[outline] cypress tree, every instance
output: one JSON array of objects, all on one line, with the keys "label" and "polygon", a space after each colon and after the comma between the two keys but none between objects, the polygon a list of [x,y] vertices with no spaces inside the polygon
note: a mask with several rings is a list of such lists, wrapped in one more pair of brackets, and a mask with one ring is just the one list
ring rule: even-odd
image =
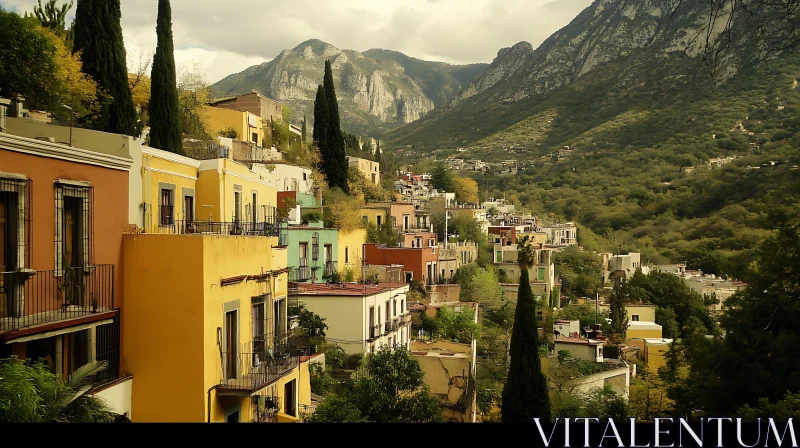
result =
[{"label": "cypress tree", "polygon": [[375,161],[379,163],[381,163],[382,159],[381,152],[380,143],[381,142],[377,141],[375,151]]},{"label": "cypress tree", "polygon": [[156,31],[157,35],[157,46],[153,62],[151,77],[151,97],[149,105],[150,127],[150,146],[167,151],[182,154],[182,136],[181,123],[179,119],[179,106],[174,55],[173,37],[171,27],[171,8],[169,0],[159,0]]},{"label": "cypress tree", "polygon": [[348,166],[346,158],[346,153],[343,134],[341,128],[338,104],[336,96],[330,60],[326,60],[323,84],[324,92],[327,100],[328,108],[327,142],[328,147],[327,154],[323,152],[323,159],[328,158],[324,163],[328,168],[326,174],[330,187],[340,187],[343,191],[348,192],[347,176],[348,172]]},{"label": "cypress tree", "polygon": [[328,154],[329,148],[327,137],[327,127],[329,120],[327,99],[322,85],[319,84],[314,105],[314,116],[313,139],[313,143],[319,148],[321,156],[321,169],[327,178],[329,174],[328,169],[328,163],[330,159]]},{"label": "cypress tree", "polygon": [[78,0],[74,25],[74,52],[81,52],[83,72],[92,77],[104,93],[99,113],[92,120],[94,129],[115,133],[138,136],[141,130],[137,117],[128,81],[125,50],[120,22],[121,17],[120,0]]},{"label": "cypress tree", "polygon": [[[519,422],[533,423],[533,418],[540,418],[543,423],[549,423],[551,418],[550,403],[546,379],[541,369],[541,362],[538,351],[539,345],[537,331],[537,321],[536,306],[529,279],[529,269],[532,258],[523,248],[519,253],[521,275],[510,349],[510,366],[507,378],[502,394],[502,419],[504,423]],[[521,246],[526,246],[527,242],[524,238]]]},{"label": "cypress tree", "polygon": [[304,115],[302,124],[301,135],[302,143],[306,145],[307,133],[307,127],[306,122],[307,124],[307,118],[305,114]]}]

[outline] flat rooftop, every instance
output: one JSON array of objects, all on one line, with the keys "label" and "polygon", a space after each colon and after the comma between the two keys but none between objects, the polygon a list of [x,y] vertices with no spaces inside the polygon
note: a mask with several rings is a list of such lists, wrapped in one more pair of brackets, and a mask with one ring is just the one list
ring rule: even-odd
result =
[{"label": "flat rooftop", "polygon": [[564,338],[558,337],[560,338],[554,338],[553,343],[561,343],[581,345],[600,345],[604,343],[601,341],[587,339],[575,338]]},{"label": "flat rooftop", "polygon": [[405,283],[389,283],[371,284],[349,283],[310,284],[302,283],[289,283],[290,288],[296,288],[299,295],[347,296],[367,296],[381,293],[409,286]]}]

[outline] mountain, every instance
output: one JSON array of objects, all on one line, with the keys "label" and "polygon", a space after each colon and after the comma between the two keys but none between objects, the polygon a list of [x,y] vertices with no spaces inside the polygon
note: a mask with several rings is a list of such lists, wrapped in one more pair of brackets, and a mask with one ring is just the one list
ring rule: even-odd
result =
[{"label": "mountain", "polygon": [[[500,132],[514,132],[513,125],[525,126],[524,120],[541,111],[540,105],[546,101],[557,102],[573,92],[566,88],[585,78],[589,84],[601,79],[609,81],[607,94],[613,97],[620,92],[627,94],[647,91],[650,96],[658,96],[672,89],[688,91],[695,86],[694,74],[703,70],[704,56],[715,56],[717,47],[726,45],[719,58],[711,61],[715,70],[713,83],[718,86],[735,76],[741,68],[766,57],[765,45],[754,36],[758,33],[748,32],[746,14],[734,15],[732,33],[721,36],[727,22],[726,9],[717,11],[717,19],[713,26],[707,27],[710,11],[707,2],[668,0],[596,0],[568,25],[554,34],[536,49],[526,42],[500,50],[488,69],[467,86],[449,102],[416,122],[388,134],[387,140],[397,146],[410,145],[426,148],[453,147],[473,145]],[[668,78],[654,78],[651,83],[645,82],[651,73],[671,71]],[[710,52],[704,51],[707,38],[719,44]]]},{"label": "mountain", "polygon": [[453,99],[463,86],[469,84],[487,68],[488,64],[475,64],[462,66],[419,60],[394,51],[374,49],[362,53],[351,50],[342,50],[319,40],[311,39],[290,50],[284,50],[275,59],[226,77],[212,86],[212,91],[216,98],[255,91],[291,106],[293,121],[299,121],[305,113],[311,123],[317,86],[322,83],[324,61],[330,58],[334,74],[334,81],[340,105],[343,127],[346,131],[359,135],[373,135],[411,122]]},{"label": "mountain", "polygon": [[[677,0],[598,0],[536,49],[524,42],[500,51],[488,69],[446,104],[413,123],[385,135],[383,147],[394,151],[402,161],[430,166],[429,159],[449,156],[493,162],[511,159],[524,162],[524,169],[509,176],[492,167],[486,174],[463,173],[475,177],[488,196],[503,197],[548,221],[563,220],[579,222],[578,240],[585,249],[613,253],[640,252],[647,263],[689,262],[690,268],[742,278],[752,258],[751,250],[771,232],[770,212],[779,205],[796,212],[800,194],[800,48],[788,38],[781,49],[755,28],[748,12],[733,17],[729,32],[723,32],[729,16],[722,11],[709,37],[710,51],[705,46],[710,2],[684,0],[676,11]],[[769,31],[781,34],[778,20]]]}]

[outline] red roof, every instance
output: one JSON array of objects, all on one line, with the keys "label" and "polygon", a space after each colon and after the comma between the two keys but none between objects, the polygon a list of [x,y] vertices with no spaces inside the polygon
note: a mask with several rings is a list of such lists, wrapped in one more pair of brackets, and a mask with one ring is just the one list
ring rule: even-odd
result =
[{"label": "red roof", "polygon": [[291,287],[297,287],[298,294],[303,295],[322,295],[345,296],[362,296],[378,294],[389,290],[401,288],[408,285],[405,283],[389,283],[371,284],[349,283],[313,284],[291,283]]}]

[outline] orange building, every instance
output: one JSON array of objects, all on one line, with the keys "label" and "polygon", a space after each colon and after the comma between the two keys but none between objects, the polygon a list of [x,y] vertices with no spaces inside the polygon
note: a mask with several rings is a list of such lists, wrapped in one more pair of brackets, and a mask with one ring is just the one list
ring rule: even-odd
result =
[{"label": "orange building", "polygon": [[372,265],[403,265],[403,277],[406,282],[417,280],[423,283],[434,284],[438,282],[438,266],[439,262],[438,253],[438,246],[421,248],[394,248],[384,247],[373,244],[365,244],[365,264]]},{"label": "orange building", "polygon": [[120,383],[120,311],[122,307],[122,235],[128,228],[128,176],[132,162],[131,158],[98,153],[55,143],[0,133],[0,297],[0,358],[16,355],[20,358],[43,358],[54,373],[68,376],[79,367],[95,361],[106,361],[109,367],[95,378],[95,386]]}]

